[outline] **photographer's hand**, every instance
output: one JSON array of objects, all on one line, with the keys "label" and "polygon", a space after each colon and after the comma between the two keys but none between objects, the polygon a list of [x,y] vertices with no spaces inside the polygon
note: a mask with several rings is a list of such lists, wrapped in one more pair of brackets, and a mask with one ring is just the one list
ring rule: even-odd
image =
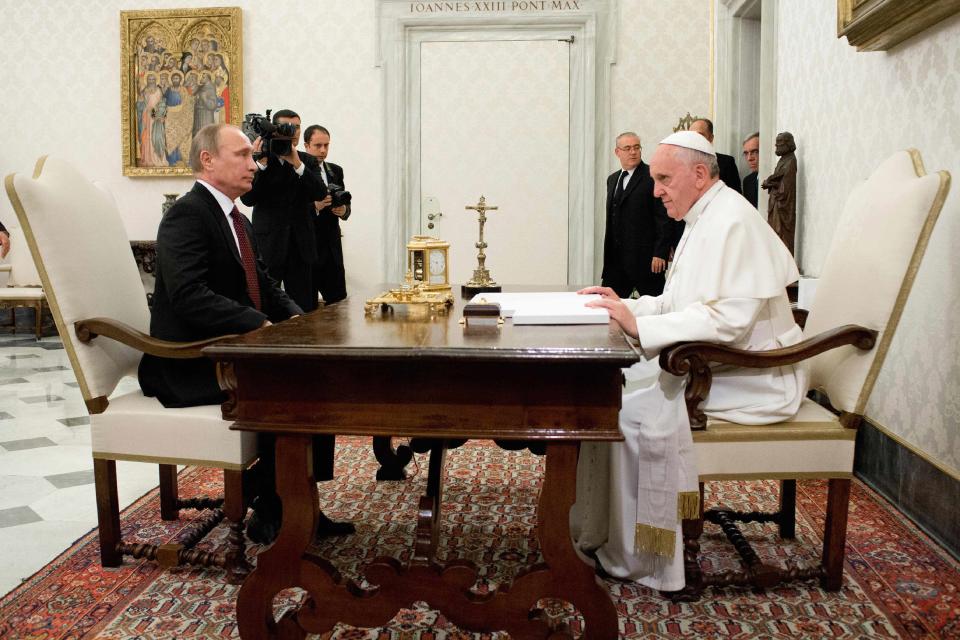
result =
[{"label": "photographer's hand", "polygon": [[302,163],[296,148],[291,145],[290,152],[285,156],[281,156],[286,162],[290,163],[294,170],[297,171],[299,170]]},{"label": "photographer's hand", "polygon": [[268,163],[268,154],[262,153],[263,142],[262,138],[258,136],[252,143],[252,151],[258,165],[263,169]]},{"label": "photographer's hand", "polygon": [[[339,217],[343,217],[346,212],[346,205],[340,205],[342,206],[336,207],[331,210],[333,214]],[[330,199],[329,195],[327,199]]]},{"label": "photographer's hand", "polygon": [[316,201],[317,210],[319,211],[328,207],[332,204],[332,195],[328,195],[319,201]]}]

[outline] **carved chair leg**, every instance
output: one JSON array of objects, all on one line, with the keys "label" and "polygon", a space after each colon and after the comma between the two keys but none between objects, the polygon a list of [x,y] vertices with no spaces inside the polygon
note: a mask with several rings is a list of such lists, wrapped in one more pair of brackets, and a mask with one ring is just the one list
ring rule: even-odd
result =
[{"label": "carved chair leg", "polygon": [[228,470],[224,469],[224,504],[223,509],[230,531],[227,538],[227,551],[228,561],[226,566],[227,576],[227,582],[231,584],[241,584],[251,569],[246,557],[246,544],[244,534],[244,519],[247,511],[243,485],[243,472],[239,470]]},{"label": "carved chair leg", "polygon": [[685,583],[684,589],[667,594],[673,602],[687,602],[699,600],[704,589],[704,577],[699,561],[700,547],[699,540],[702,535],[704,526],[704,483],[700,482],[699,487],[700,498],[699,503],[699,517],[695,519],[683,519],[682,525]]},{"label": "carved chair leg", "polygon": [[122,565],[122,555],[119,550],[121,535],[115,461],[94,458],[95,491],[97,504],[98,522],[100,545],[101,565],[105,567],[114,567]]},{"label": "carved chair leg", "polygon": [[41,300],[34,309],[35,313],[35,331],[36,339],[40,340],[42,336],[42,321],[43,305],[43,301]]},{"label": "carved chair leg", "polygon": [[791,539],[795,538],[796,513],[796,497],[797,485],[794,479],[780,481],[780,508],[778,514],[778,524],[780,537],[784,539]]},{"label": "carved chair leg", "polygon": [[828,591],[838,591],[842,585],[848,510],[851,483],[850,479],[830,479],[828,491],[825,529],[822,560],[826,575],[821,578],[821,587]]},{"label": "carved chair leg", "polygon": [[177,474],[177,469],[176,465],[168,464],[159,464],[159,481],[160,503],[161,519],[167,521],[177,520],[179,516]]}]

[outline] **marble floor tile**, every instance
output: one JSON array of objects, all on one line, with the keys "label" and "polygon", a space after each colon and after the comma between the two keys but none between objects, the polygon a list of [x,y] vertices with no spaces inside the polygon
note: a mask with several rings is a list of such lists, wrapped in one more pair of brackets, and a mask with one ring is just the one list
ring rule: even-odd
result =
[{"label": "marble floor tile", "polygon": [[12,476],[0,476],[0,509],[5,509],[17,506],[27,505],[55,491],[57,489],[45,479],[38,477]]},{"label": "marble floor tile", "polygon": [[51,521],[68,521],[84,524],[88,527],[96,525],[96,502],[95,489],[91,472],[89,483],[78,486],[59,489],[31,503],[29,507],[44,520]]},{"label": "marble floor tile", "polygon": [[8,452],[3,459],[2,475],[12,475],[42,477],[48,475],[92,469],[92,460],[90,447],[82,445],[65,445],[54,447],[12,452]]},{"label": "marble floor tile", "polygon": [[60,402],[64,400],[64,398],[60,396],[48,394],[43,394],[45,395],[22,397],[19,399],[23,402],[34,404],[35,403],[44,403],[51,404],[55,402]]},{"label": "marble floor tile", "polygon": [[42,520],[42,517],[29,506],[17,506],[0,510],[0,528],[7,528],[30,523]]},{"label": "marble floor tile", "polygon": [[94,473],[92,469],[89,470],[49,475],[44,476],[45,479],[58,489],[64,489],[84,485],[92,485],[94,482]]},{"label": "marble floor tile", "polygon": [[16,440],[4,441],[0,441],[0,446],[9,451],[18,451],[45,447],[56,446],[56,443],[46,437],[31,438]]},{"label": "marble floor tile", "polygon": [[90,425],[90,420],[89,416],[85,415],[83,416],[64,418],[58,419],[58,423],[59,422],[68,427],[74,427],[80,425]]}]

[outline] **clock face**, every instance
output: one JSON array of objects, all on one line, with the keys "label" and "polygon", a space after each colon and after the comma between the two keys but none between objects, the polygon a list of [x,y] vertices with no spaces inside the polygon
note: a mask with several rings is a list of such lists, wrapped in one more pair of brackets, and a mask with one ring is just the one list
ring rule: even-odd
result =
[{"label": "clock face", "polygon": [[429,263],[430,283],[442,283],[445,281],[446,261],[446,257],[444,251],[435,249],[430,252]]}]

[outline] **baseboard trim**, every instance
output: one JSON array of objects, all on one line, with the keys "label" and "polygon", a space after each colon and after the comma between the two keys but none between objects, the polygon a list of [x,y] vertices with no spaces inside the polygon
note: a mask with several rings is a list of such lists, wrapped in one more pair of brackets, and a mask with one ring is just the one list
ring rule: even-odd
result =
[{"label": "baseboard trim", "polygon": [[955,558],[960,560],[960,510],[956,509],[960,501],[960,481],[956,477],[889,434],[882,428],[865,419],[858,431],[854,467],[855,475],[889,501]]}]

